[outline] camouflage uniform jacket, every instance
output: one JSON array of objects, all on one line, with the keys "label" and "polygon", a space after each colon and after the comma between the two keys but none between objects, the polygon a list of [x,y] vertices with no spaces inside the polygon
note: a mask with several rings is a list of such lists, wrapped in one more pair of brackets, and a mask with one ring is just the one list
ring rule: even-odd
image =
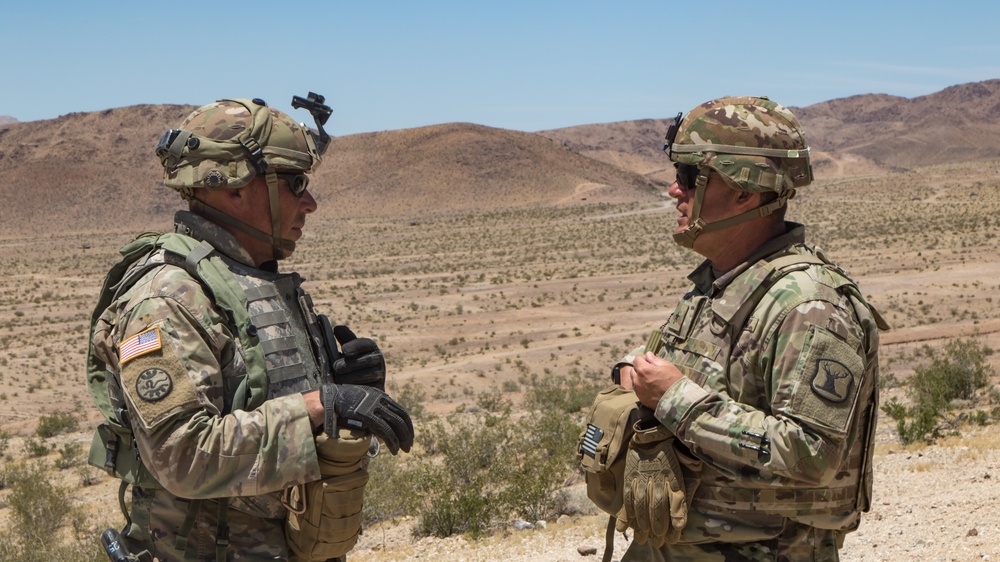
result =
[{"label": "camouflage uniform jacket", "polygon": [[254,267],[251,258],[235,238],[211,222],[185,211],[176,216],[175,235],[211,243],[244,291],[252,321],[263,346],[268,380],[267,399],[251,412],[232,407],[236,387],[247,376],[243,344],[201,283],[181,267],[154,265],[103,312],[91,337],[95,353],[118,379],[141,460],[160,486],[133,487],[132,524],[125,535],[136,545],[147,548],[163,562],[182,559],[215,560],[218,502],[202,501],[186,544],[175,542],[193,501],[228,497],[229,560],[284,560],[288,555],[282,532],[286,513],[278,494],[291,486],[320,478],[312,426],[301,393],[314,388],[329,366],[322,345],[317,345],[315,317],[298,275],[268,272]]},{"label": "camouflage uniform jacket", "polygon": [[[689,276],[695,288],[683,297],[663,328],[664,349],[659,355],[675,364],[685,376],[669,388],[661,399],[654,414],[704,466],[680,543],[750,543],[772,539],[791,527],[825,529],[840,541],[843,533],[856,528],[861,510],[867,510],[871,489],[871,445],[877,408],[877,324],[886,325],[862,298],[852,280],[804,243],[804,226],[788,223],[788,232],[768,242],[744,263],[716,278],[707,261]],[[778,259],[787,266],[777,281],[769,277]],[[645,349],[641,347],[622,360],[628,363]]]}]

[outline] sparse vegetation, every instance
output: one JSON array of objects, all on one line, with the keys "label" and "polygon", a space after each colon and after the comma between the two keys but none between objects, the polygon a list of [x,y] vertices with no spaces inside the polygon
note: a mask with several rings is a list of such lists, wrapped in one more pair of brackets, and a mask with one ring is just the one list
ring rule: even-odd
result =
[{"label": "sparse vegetation", "polygon": [[49,562],[53,560],[70,560],[82,562],[93,562],[106,561],[107,557],[101,550],[95,538],[98,534],[95,528],[88,527],[82,510],[73,501],[72,490],[54,483],[44,468],[36,463],[7,464],[3,468],[3,481],[10,490],[5,499],[11,513],[5,529],[0,529],[0,560],[24,562]]},{"label": "sparse vegetation", "polygon": [[513,413],[499,391],[483,392],[476,401],[489,406],[452,414],[443,419],[420,426],[418,436],[419,451],[401,462],[374,460],[370,468],[372,475],[365,510],[367,520],[372,523],[403,515],[417,516],[416,534],[443,537],[464,532],[476,538],[517,517],[532,521],[558,515],[563,497],[558,492],[575,465],[574,447],[580,432],[580,409],[571,410],[567,401],[546,405],[545,400],[553,396],[574,396],[588,391],[593,399],[593,384],[564,378],[529,391],[533,396],[528,402],[537,406],[519,415]]},{"label": "sparse vegetation", "polygon": [[[982,390],[986,387],[994,369],[987,363],[987,357],[993,353],[992,349],[973,338],[961,338],[950,341],[945,347],[943,357],[935,355],[931,348],[925,346],[925,353],[932,358],[928,365],[916,367],[914,376],[908,381],[907,388],[912,404],[906,407],[895,398],[882,405],[882,411],[895,421],[900,441],[905,444],[921,441],[931,441],[941,437],[943,432],[942,421],[945,415],[956,409],[969,409],[979,405]],[[959,420],[984,425],[990,421],[991,416],[982,410],[974,410],[970,413],[964,411]]]},{"label": "sparse vegetation", "polygon": [[[434,484],[431,469],[445,465],[441,444],[426,434],[437,423],[473,443],[485,420],[518,428],[530,423],[559,428],[558,420],[542,418],[539,412],[558,411],[570,419],[593,399],[593,388],[606,382],[608,365],[646,336],[653,325],[664,320],[689,282],[684,278],[700,259],[675,245],[665,230],[673,221],[673,210],[658,203],[605,203],[589,203],[437,213],[417,219],[383,216],[311,221],[295,257],[281,268],[302,272],[318,309],[362,335],[376,335],[389,366],[389,392],[414,414],[419,435],[417,454],[374,458],[365,515],[371,525],[410,513],[416,519],[430,494],[444,494],[444,479]],[[934,364],[924,345],[944,358],[943,344],[971,326],[983,326],[983,341],[997,347],[1000,282],[981,269],[999,254],[1000,164],[989,162],[976,165],[974,178],[965,165],[944,165],[888,174],[825,179],[798,192],[788,218],[808,224],[808,236],[851,274],[895,328],[883,342],[883,404],[898,403],[917,444],[936,430],[946,437],[958,423],[994,423],[1000,415],[1000,400],[984,386],[970,399],[951,399],[952,409],[922,418],[909,391],[917,372]],[[12,463],[31,456],[47,468],[48,479],[83,487],[107,478],[82,463],[83,452],[66,449],[64,440],[74,431],[88,431],[93,410],[81,376],[90,310],[106,268],[116,259],[116,250],[136,233],[129,231],[87,233],[88,250],[80,251],[80,235],[33,234],[29,253],[22,238],[7,238],[0,247],[0,399],[8,406],[0,415],[0,455]],[[523,481],[520,509],[510,496],[493,496],[504,511],[490,515],[471,498],[454,498],[453,512],[479,514],[488,522],[467,527],[489,532],[516,515],[529,519],[558,505],[560,488],[547,488],[559,478]],[[58,334],[75,334],[58,350],[53,342]],[[117,513],[117,499],[108,494],[105,511]],[[506,483],[535,474],[506,472]],[[448,528],[448,512],[441,513],[441,524],[427,527]],[[983,364],[996,366],[996,355],[986,355]],[[517,459],[510,463],[542,463],[541,459]],[[987,371],[986,378],[995,385],[997,374]],[[976,181],[977,197],[967,196]]]},{"label": "sparse vegetation", "polygon": [[40,417],[35,434],[39,437],[44,438],[52,437],[59,434],[72,432],[77,430],[79,425],[78,419],[72,413],[56,413],[49,415],[44,415]]}]

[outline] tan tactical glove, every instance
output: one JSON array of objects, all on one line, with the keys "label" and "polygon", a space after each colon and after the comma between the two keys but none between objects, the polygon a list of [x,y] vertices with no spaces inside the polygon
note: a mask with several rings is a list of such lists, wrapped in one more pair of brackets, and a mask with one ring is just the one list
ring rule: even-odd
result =
[{"label": "tan tactical glove", "polygon": [[634,540],[641,545],[649,541],[654,547],[661,547],[666,542],[672,543],[677,541],[687,521],[687,514],[691,499],[685,491],[685,481],[675,449],[675,439],[666,428],[654,420],[653,427],[642,429],[637,427],[627,454],[624,474],[623,509],[619,514],[616,529],[621,532],[630,527],[634,530]]}]

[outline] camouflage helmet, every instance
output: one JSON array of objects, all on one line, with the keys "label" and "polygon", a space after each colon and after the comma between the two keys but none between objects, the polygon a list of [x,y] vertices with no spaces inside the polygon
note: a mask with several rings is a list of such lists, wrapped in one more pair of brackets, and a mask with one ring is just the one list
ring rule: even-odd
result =
[{"label": "camouflage helmet", "polygon": [[671,160],[677,163],[710,168],[724,177],[730,186],[743,191],[789,193],[796,188],[808,185],[813,180],[809,157],[809,150],[799,122],[789,110],[765,97],[726,97],[705,102],[683,117],[679,114],[674,125],[670,128],[664,148]]},{"label": "camouflage helmet", "polygon": [[314,171],[321,161],[320,152],[311,132],[282,112],[267,106],[263,99],[224,99],[197,109],[186,118],[179,128],[167,131],[158,142],[156,152],[164,168],[164,184],[180,192],[186,198],[190,198],[192,189],[203,188],[211,189],[240,188],[246,185],[258,174],[278,170],[290,172],[307,173]]}]

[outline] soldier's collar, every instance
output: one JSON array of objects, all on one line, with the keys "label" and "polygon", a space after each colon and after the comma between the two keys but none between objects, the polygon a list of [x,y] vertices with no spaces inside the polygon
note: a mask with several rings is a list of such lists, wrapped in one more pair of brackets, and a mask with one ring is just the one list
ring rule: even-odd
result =
[{"label": "soldier's collar", "polygon": [[197,240],[207,241],[219,252],[241,263],[252,267],[256,267],[251,256],[239,241],[230,233],[218,225],[201,216],[191,212],[182,210],[176,213],[174,219],[174,228],[175,232],[189,236]]},{"label": "soldier's collar", "polygon": [[[725,288],[736,278],[757,262],[790,246],[805,243],[805,228],[802,224],[786,221],[786,232],[766,242],[759,247],[743,262],[730,270],[717,277],[712,273],[711,264],[707,260],[691,275],[699,274],[698,280],[692,279],[697,285],[698,281],[711,283],[711,290],[705,290],[706,294],[713,294]],[[701,271],[704,267],[708,271]],[[706,274],[710,277],[706,280]]]}]

